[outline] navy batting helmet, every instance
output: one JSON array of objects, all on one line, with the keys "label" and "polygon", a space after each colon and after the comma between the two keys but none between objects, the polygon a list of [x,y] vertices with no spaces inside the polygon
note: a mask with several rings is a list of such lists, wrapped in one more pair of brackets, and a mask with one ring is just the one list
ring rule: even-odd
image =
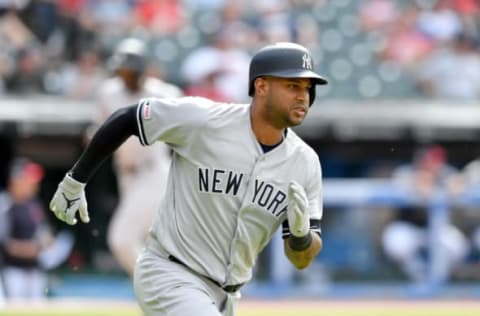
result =
[{"label": "navy batting helmet", "polygon": [[250,64],[249,75],[249,96],[253,96],[254,92],[254,82],[256,78],[263,76],[270,76],[284,78],[310,78],[314,84],[310,89],[310,105],[313,104],[315,97],[315,87],[317,84],[322,85],[329,83],[325,78],[314,72],[313,68],[314,62],[308,49],[298,44],[287,42],[281,42],[264,47],[254,54]]}]

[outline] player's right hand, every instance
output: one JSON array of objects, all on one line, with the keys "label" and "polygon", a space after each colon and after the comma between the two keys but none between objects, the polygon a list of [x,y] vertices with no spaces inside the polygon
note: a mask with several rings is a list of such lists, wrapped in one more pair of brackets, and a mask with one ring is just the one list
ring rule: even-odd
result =
[{"label": "player's right hand", "polygon": [[90,221],[87,208],[87,203],[84,189],[86,185],[74,179],[67,173],[64,178],[59,184],[55,193],[49,205],[50,209],[55,215],[59,219],[70,225],[74,225],[77,223],[76,214],[78,210],[82,222],[87,223]]}]

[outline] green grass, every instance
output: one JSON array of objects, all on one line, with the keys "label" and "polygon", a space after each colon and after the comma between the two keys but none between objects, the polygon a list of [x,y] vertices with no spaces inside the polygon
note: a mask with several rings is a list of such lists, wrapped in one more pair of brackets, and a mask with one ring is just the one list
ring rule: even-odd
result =
[{"label": "green grass", "polygon": [[[300,302],[295,301],[283,302],[270,301],[266,302],[256,301],[245,301],[240,304],[240,310],[238,316],[321,316],[325,315],[344,316],[426,316],[478,316],[480,309],[480,303],[471,301],[430,301],[426,302],[420,301],[334,301]],[[95,303],[84,302],[64,304],[50,303],[46,305],[28,307],[28,304],[19,304],[0,311],[0,316],[141,316],[142,314],[134,303]]]}]

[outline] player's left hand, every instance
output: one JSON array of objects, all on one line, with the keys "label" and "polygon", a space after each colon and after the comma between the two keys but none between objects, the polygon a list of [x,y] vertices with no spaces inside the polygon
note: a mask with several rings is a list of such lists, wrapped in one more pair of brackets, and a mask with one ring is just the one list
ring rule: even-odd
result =
[{"label": "player's left hand", "polygon": [[295,237],[302,237],[306,236],[309,231],[310,227],[309,206],[308,199],[305,191],[303,187],[295,181],[291,181],[289,185],[288,192],[288,201],[287,214],[290,231]]},{"label": "player's left hand", "polygon": [[87,205],[84,188],[85,188],[86,184],[79,182],[67,174],[59,184],[57,189],[51,201],[49,206],[51,210],[56,216],[59,219],[70,225],[75,225],[77,222],[76,215],[77,211],[79,212],[81,221],[88,224],[89,220]]}]

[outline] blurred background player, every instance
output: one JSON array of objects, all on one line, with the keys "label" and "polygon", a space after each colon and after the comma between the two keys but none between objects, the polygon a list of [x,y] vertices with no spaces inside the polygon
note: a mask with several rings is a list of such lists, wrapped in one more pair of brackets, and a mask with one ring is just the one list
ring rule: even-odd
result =
[{"label": "blurred background player", "polygon": [[[393,219],[386,227],[383,233],[382,240],[383,248],[388,258],[399,264],[402,271],[410,280],[420,282],[425,281],[428,277],[428,247],[429,243],[428,220],[428,210],[422,202],[429,201],[440,189],[451,195],[459,194],[463,188],[459,172],[447,162],[447,154],[443,147],[436,145],[428,145],[417,150],[411,163],[397,167],[393,172],[392,179],[401,190],[405,190],[419,201],[419,205],[401,207],[397,209]],[[439,243],[446,251],[449,260],[448,265],[450,269],[463,260],[468,253],[469,249],[468,241],[463,232],[450,223],[438,237]]]},{"label": "blurred background player", "polygon": [[[166,184],[171,157],[169,148],[161,142],[149,148],[142,147],[136,139],[129,139],[114,153],[113,162],[119,189],[119,200],[108,229],[107,241],[110,249],[124,270],[132,276],[135,261],[142,247],[149,228],[153,220],[154,213],[164,191]],[[123,106],[128,106],[134,104],[144,97],[177,97],[183,94],[179,88],[147,74],[149,65],[146,42],[136,38],[127,38],[119,42],[113,55],[108,62],[115,75],[105,81],[99,89],[96,123],[100,124],[116,110]]]},{"label": "blurred background player", "polygon": [[7,190],[0,195],[0,210],[2,225],[0,234],[1,252],[3,259],[3,266],[1,271],[5,294],[8,299],[39,299],[47,295],[47,270],[56,267],[68,257],[73,245],[73,237],[67,233],[61,232],[56,238],[52,233],[48,224],[45,211],[37,196],[44,173],[43,167],[25,158],[15,158],[11,165],[7,186]]},{"label": "blurred background player", "polygon": [[[473,188],[475,189],[480,187],[480,157],[478,157],[473,160],[469,162],[464,166],[462,170],[462,174],[464,178],[465,184],[467,188]],[[475,227],[471,233],[471,238],[474,249],[480,255],[480,222],[478,221],[480,217],[476,214],[476,217],[472,219],[472,223]],[[474,207],[473,212],[477,214],[478,209]]]},{"label": "blurred background player", "polygon": [[[0,190],[0,246],[4,242],[7,232],[7,219],[6,212],[8,205],[10,205],[8,194],[5,190]],[[0,310],[4,309],[5,303],[6,295],[5,291],[2,270],[3,266],[3,256],[0,251]]]}]

